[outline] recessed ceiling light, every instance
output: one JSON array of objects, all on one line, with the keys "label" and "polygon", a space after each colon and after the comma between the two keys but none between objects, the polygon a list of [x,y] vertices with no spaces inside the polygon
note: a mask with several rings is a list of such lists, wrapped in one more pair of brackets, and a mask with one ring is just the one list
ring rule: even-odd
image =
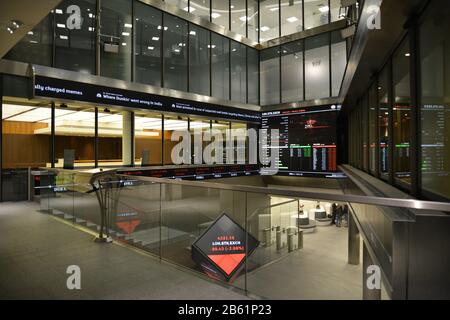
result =
[{"label": "recessed ceiling light", "polygon": [[405,55],[406,57],[410,57],[410,53],[406,53]]},{"label": "recessed ceiling light", "polygon": [[132,24],[128,23],[125,23],[124,26],[126,28],[132,28]]},{"label": "recessed ceiling light", "polygon": [[180,49],[174,49],[174,52],[179,53],[180,51]]},{"label": "recessed ceiling light", "polygon": [[154,47],[152,46],[148,46],[148,50],[154,50]]},{"label": "recessed ceiling light", "polygon": [[266,26],[263,26],[259,29],[264,32],[270,30],[270,28]]},{"label": "recessed ceiling light", "polygon": [[217,46],[215,45],[207,45],[208,48],[214,48]]},{"label": "recessed ceiling light", "polygon": [[159,41],[159,37],[154,36],[153,38],[152,36],[152,40],[157,41]]},{"label": "recessed ceiling light", "polygon": [[324,5],[320,7],[319,8],[318,10],[323,13],[325,13],[329,11],[329,6],[325,5]]},{"label": "recessed ceiling light", "polygon": [[59,39],[66,40],[68,39],[68,36],[64,35],[60,35],[59,37],[61,38]]},{"label": "recessed ceiling light", "polygon": [[57,23],[57,27],[60,28],[65,28],[65,24]]},{"label": "recessed ceiling light", "polygon": [[196,31],[192,30],[188,33],[191,35],[195,36],[196,35]]},{"label": "recessed ceiling light", "polygon": [[35,34],[32,32],[34,31],[30,31],[26,34],[31,35]]},{"label": "recessed ceiling light", "polygon": [[286,20],[291,23],[298,21],[298,18],[294,16],[287,18]]},{"label": "recessed ceiling light", "polygon": [[128,32],[122,32],[122,35],[124,36],[128,36],[131,34]]},{"label": "recessed ceiling light", "polygon": [[61,9],[57,9],[55,10],[56,14],[63,14],[63,11]]},{"label": "recessed ceiling light", "polygon": [[124,42],[123,41],[122,46],[126,46],[128,44]]},{"label": "recessed ceiling light", "polygon": [[212,12],[214,13],[211,14],[211,16],[213,19],[218,18],[221,16],[219,13]]}]

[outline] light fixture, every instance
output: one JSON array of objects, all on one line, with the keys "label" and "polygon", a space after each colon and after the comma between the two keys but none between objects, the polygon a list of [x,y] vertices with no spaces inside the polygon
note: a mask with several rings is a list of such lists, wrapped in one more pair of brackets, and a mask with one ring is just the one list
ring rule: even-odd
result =
[{"label": "light fixture", "polygon": [[92,32],[96,29],[93,27],[89,27],[88,30]]},{"label": "light fixture", "polygon": [[208,48],[210,48],[214,49],[216,46],[217,45],[212,44],[214,45],[207,45]]},{"label": "light fixture", "polygon": [[405,55],[406,57],[410,57],[410,53],[405,53]]},{"label": "light fixture", "polygon": [[192,30],[188,33],[191,35],[196,36],[196,31]]},{"label": "light fixture", "polygon": [[230,8],[233,9],[234,9],[234,5],[231,5]]},{"label": "light fixture", "polygon": [[320,6],[318,10],[322,13],[325,13],[329,11],[329,6],[325,5],[321,5],[323,6]]},{"label": "light fixture", "polygon": [[65,28],[66,27],[65,24],[59,23],[57,23],[57,27],[60,28]]},{"label": "light fixture", "polygon": [[57,9],[55,10],[56,14],[63,14],[63,10],[59,9]]},{"label": "light fixture", "polygon": [[174,52],[179,53],[180,51],[180,49],[174,49]]},{"label": "light fixture", "polygon": [[178,46],[180,47],[184,47],[187,45],[184,43],[179,43]]},{"label": "light fixture", "polygon": [[190,7],[185,7],[183,10],[187,12],[192,12],[196,10],[195,8],[188,6]]},{"label": "light fixture", "polygon": [[[158,25],[157,29],[160,30],[162,29],[162,26]],[[164,26],[164,31],[167,31],[168,29],[168,27],[166,26]]]},{"label": "light fixture", "polygon": [[13,34],[14,31],[9,27],[7,27],[7,31],[11,34]]},{"label": "light fixture", "polygon": [[132,24],[128,23],[125,23],[124,26],[126,28],[132,28]]},{"label": "light fixture", "polygon": [[239,18],[242,22],[246,22],[244,21],[251,19],[246,16],[243,16]]},{"label": "light fixture", "polygon": [[60,37],[59,35],[60,39],[64,40],[68,40],[68,36],[64,35],[60,35]]},{"label": "light fixture", "polygon": [[124,36],[128,36],[131,34],[128,32],[122,32],[122,35]]},{"label": "light fixture", "polygon": [[159,41],[159,37],[154,36],[153,38],[152,36],[152,40],[155,41]]},{"label": "light fixture", "polygon": [[91,13],[88,14],[89,18],[93,18],[95,16]]},{"label": "light fixture", "polygon": [[26,34],[30,35],[34,35],[34,32],[32,31],[30,31]]},{"label": "light fixture", "polygon": [[271,29],[267,26],[263,26],[259,29],[264,32],[269,30]]},{"label": "light fixture", "polygon": [[219,13],[213,12],[211,15],[212,18],[215,19],[220,17],[221,15]]},{"label": "light fixture", "polygon": [[298,18],[294,16],[287,18],[286,20],[291,23],[298,21]]},{"label": "light fixture", "polygon": [[128,43],[124,42],[123,41],[122,46],[126,46],[127,44]]},{"label": "light fixture", "polygon": [[154,50],[154,48],[155,47],[151,46],[146,47],[149,49],[147,50]]}]

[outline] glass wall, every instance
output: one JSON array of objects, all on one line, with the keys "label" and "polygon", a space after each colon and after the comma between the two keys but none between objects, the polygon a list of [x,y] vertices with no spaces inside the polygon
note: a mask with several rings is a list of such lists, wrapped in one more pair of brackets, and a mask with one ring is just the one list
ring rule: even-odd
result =
[{"label": "glass wall", "polygon": [[369,155],[368,157],[369,149],[368,131],[369,125],[369,115],[368,96],[366,92],[363,97],[361,103],[360,108],[361,106],[362,119],[361,123],[362,133],[362,166],[363,170],[367,172],[369,169]]},{"label": "glass wall", "polygon": [[228,0],[211,0],[212,13],[211,14],[211,22],[229,29],[229,25],[230,15],[229,11],[230,9]]},{"label": "glass wall", "polygon": [[337,21],[340,20],[345,19],[346,16],[345,15],[346,13],[344,9],[346,8],[341,8],[341,0],[330,0],[330,16],[331,22]]},{"label": "glass wall", "polygon": [[95,54],[96,50],[95,45],[95,30],[96,22],[95,18],[96,6],[96,0],[83,0],[77,1],[77,7],[72,6],[73,0],[65,0],[57,7],[61,10],[55,10],[55,67],[68,70],[91,74],[95,74]]},{"label": "glass wall", "polygon": [[420,134],[421,140],[421,171],[422,191],[450,199],[450,143],[450,32],[449,34],[450,20],[443,18],[450,14],[450,4],[446,3],[437,3],[430,8],[425,20],[420,26],[420,71],[421,75],[420,88],[421,107],[420,122],[421,130]]},{"label": "glass wall", "polygon": [[281,36],[283,36],[299,32],[303,30],[302,13],[302,0],[281,0]]},{"label": "glass wall", "polygon": [[188,130],[188,118],[180,116],[176,117],[177,116],[165,116],[164,119],[164,165],[170,164],[168,165],[173,164],[171,154],[172,150],[179,141],[171,141],[172,134],[174,130]]},{"label": "glass wall", "polygon": [[131,81],[132,37],[132,18],[131,14],[132,8],[132,2],[127,0],[115,0],[113,1],[102,1],[101,25],[101,75],[104,76],[122,80]]},{"label": "glass wall", "polygon": [[303,86],[303,42],[301,39],[300,41],[292,42],[282,46],[281,70],[282,80],[281,78],[282,90],[282,103],[301,101],[304,99]]},{"label": "glass wall", "polygon": [[389,138],[390,134],[389,130],[390,116],[390,103],[389,99],[390,81],[390,66],[388,63],[383,69],[379,76],[378,81],[378,96],[379,100],[378,107],[378,132],[379,154],[379,170],[381,178],[387,180],[389,171],[390,163],[389,157],[390,149],[390,143]]},{"label": "glass wall", "polygon": [[377,121],[378,99],[378,87],[376,82],[372,84],[369,90],[368,98],[369,108],[369,172],[374,175],[376,174],[376,163],[377,159],[376,155],[377,149]]},{"label": "glass wall", "polygon": [[324,34],[317,36],[305,39],[305,100],[328,97],[330,96],[330,79],[329,46],[329,34]]},{"label": "glass wall", "polygon": [[280,71],[280,47],[274,47],[272,48],[266,49],[260,52],[260,101],[261,105],[268,105],[280,103],[280,77],[279,79]]},{"label": "glass wall", "polygon": [[339,96],[339,93],[347,63],[346,46],[346,42],[344,38],[342,38],[340,31],[336,31],[331,33],[331,70],[332,92],[332,96],[335,97]]},{"label": "glass wall", "polygon": [[259,54],[257,49],[247,48],[247,73],[248,77],[247,81],[248,85],[248,103],[250,104],[259,105]]},{"label": "glass wall", "polygon": [[[188,79],[187,74],[187,67],[188,63],[187,58],[187,45],[188,25],[186,21],[174,16],[168,14],[164,14],[163,56],[164,74],[164,87],[166,88],[187,91],[187,83]],[[153,38],[156,41],[160,41],[160,39]]]},{"label": "glass wall", "polygon": [[207,30],[196,26],[190,23],[189,28],[189,91],[195,93],[210,96],[210,48],[209,50],[210,42],[210,32]]},{"label": "glass wall", "polygon": [[157,86],[161,86],[161,76],[162,72],[161,67],[161,40],[160,42],[162,31],[162,15],[161,11],[137,1],[136,0],[134,10],[135,14],[134,19],[134,29],[135,71],[134,76],[136,82],[148,84]]},{"label": "glass wall", "polygon": [[230,40],[227,38],[222,36],[215,33],[211,33],[211,43],[210,47],[211,55],[211,63],[212,85],[212,96],[221,99],[230,99],[230,63],[229,59],[230,53]]},{"label": "glass wall", "polygon": [[259,4],[258,0],[247,0],[247,37],[251,40],[257,42],[258,42],[259,24]]},{"label": "glass wall", "polygon": [[247,15],[246,8],[246,1],[238,0],[230,0],[231,25],[230,29],[232,31],[242,35],[246,36]]},{"label": "glass wall", "polygon": [[246,54],[246,47],[238,42],[231,41],[231,55],[230,59],[231,63],[231,100],[239,102],[245,103],[247,98],[247,85]]},{"label": "glass wall", "polygon": [[135,165],[141,166],[158,165],[162,165],[162,116],[156,113],[142,112],[136,112],[135,115],[134,135],[135,143]]},{"label": "glass wall", "polygon": [[210,19],[210,0],[190,0],[190,12],[204,19],[209,21]]},{"label": "glass wall", "polygon": [[130,132],[124,129],[124,122],[126,127],[130,123],[123,115],[122,111],[110,107],[99,109],[98,114],[98,157],[99,166],[122,166],[124,163],[122,156],[122,150],[123,148],[122,143],[124,134],[130,138],[127,142],[131,141]]},{"label": "glass wall", "polygon": [[409,42],[407,37],[397,50],[392,59],[393,75],[393,94],[394,98],[393,107],[393,131],[392,135],[393,139],[392,145],[392,149],[394,153],[394,161],[393,166],[395,182],[403,186],[410,187],[411,181],[411,145],[411,124],[412,109],[410,83],[410,68],[411,56]]},{"label": "glass wall", "polygon": [[323,25],[329,23],[329,15],[330,9],[328,4],[328,0],[313,0],[309,1],[305,1],[304,6],[305,25],[305,29],[309,29]]},{"label": "glass wall", "polygon": [[260,1],[260,37],[259,42],[263,42],[272,39],[280,37],[280,25],[279,27],[280,19],[279,4],[279,0],[266,0],[264,1]]}]

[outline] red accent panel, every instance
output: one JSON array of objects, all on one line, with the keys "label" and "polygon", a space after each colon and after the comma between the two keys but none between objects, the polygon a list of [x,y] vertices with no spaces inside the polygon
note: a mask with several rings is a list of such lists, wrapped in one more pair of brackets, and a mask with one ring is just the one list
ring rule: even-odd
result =
[{"label": "red accent panel", "polygon": [[229,275],[230,274],[234,271],[239,264],[244,258],[246,254],[224,254],[222,255],[208,255],[209,258],[218,266],[225,272]]},{"label": "red accent panel", "polygon": [[135,231],[133,230],[142,222],[139,220],[130,220],[132,221],[116,222],[116,225],[122,230],[128,234],[130,234]]}]

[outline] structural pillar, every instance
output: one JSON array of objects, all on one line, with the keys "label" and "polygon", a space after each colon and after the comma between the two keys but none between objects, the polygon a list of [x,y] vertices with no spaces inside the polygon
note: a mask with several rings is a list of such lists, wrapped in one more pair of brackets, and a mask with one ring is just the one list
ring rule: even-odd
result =
[{"label": "structural pillar", "polygon": [[134,166],[134,116],[133,112],[127,111],[122,111],[122,126],[123,130],[122,135],[122,161],[124,166]]},{"label": "structural pillar", "polygon": [[349,219],[348,236],[348,263],[352,265],[359,265],[360,261],[360,236],[358,228],[355,221],[355,218],[352,212],[349,212],[349,216],[348,214]]},{"label": "structural pillar", "polygon": [[363,241],[363,300],[381,300],[381,274],[380,267],[374,263],[370,255],[365,243]]}]

